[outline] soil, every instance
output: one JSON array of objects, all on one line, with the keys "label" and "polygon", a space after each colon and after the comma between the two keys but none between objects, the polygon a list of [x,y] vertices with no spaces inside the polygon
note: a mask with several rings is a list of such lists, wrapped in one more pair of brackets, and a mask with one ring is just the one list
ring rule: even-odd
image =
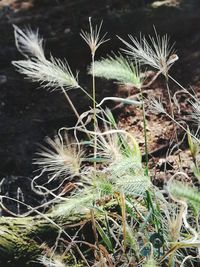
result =
[{"label": "soil", "polygon": [[[197,92],[200,91],[200,35],[199,31],[200,19],[200,4],[198,0],[170,1],[165,5],[151,6],[151,1],[136,1],[104,0],[99,1],[83,0],[29,0],[25,1],[3,0],[0,4],[0,30],[1,34],[0,45],[0,126],[0,177],[4,182],[0,192],[15,197],[19,186],[20,187],[27,203],[36,204],[39,200],[32,200],[37,198],[27,189],[31,179],[34,175],[35,168],[32,164],[38,144],[43,142],[45,136],[53,136],[60,127],[74,125],[75,118],[62,95],[58,92],[50,93],[42,89],[35,89],[39,86],[30,82],[17,73],[11,64],[11,60],[16,60],[21,58],[15,47],[12,24],[20,26],[30,26],[34,29],[38,28],[45,40],[45,45],[47,56],[51,52],[54,56],[67,59],[73,70],[80,70],[79,78],[85,89],[90,91],[91,85],[91,78],[85,74],[90,61],[90,55],[86,45],[80,38],[79,33],[82,28],[87,29],[88,25],[88,17],[92,16],[95,22],[104,21],[103,28],[112,39],[98,50],[97,58],[118,50],[121,45],[115,34],[119,35],[127,39],[127,34],[137,35],[141,32],[148,34],[153,34],[153,24],[159,33],[166,33],[171,36],[172,42],[176,41],[176,49],[180,59],[172,69],[172,75],[184,86],[193,86]],[[169,153],[175,139],[175,125],[164,116],[147,114],[148,134],[148,144],[150,163],[152,174],[156,184],[161,185],[172,174],[181,167],[190,174],[191,157],[187,147],[187,142],[183,141],[179,148],[179,152]],[[120,126],[133,133],[144,152],[143,129],[141,111],[137,108],[131,108],[127,106],[120,109],[115,110]],[[119,95],[120,88],[110,82],[97,80],[98,99],[102,99],[104,96]],[[144,94],[149,95],[162,95],[165,106],[169,106],[167,93],[163,79],[159,78]],[[78,90],[74,90],[69,93],[72,100],[78,108],[80,113],[88,109],[91,104],[85,96]],[[180,114],[176,113],[181,119],[185,119],[189,113],[186,97],[182,96],[180,100],[184,112]],[[179,89],[171,82],[170,87],[172,93]],[[183,133],[178,130],[179,138],[183,138]],[[178,154],[183,161],[180,165]]]}]

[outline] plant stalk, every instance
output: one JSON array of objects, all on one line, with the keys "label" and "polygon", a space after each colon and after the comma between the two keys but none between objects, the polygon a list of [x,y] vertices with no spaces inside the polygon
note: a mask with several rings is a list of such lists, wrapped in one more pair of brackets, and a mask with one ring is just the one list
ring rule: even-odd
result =
[{"label": "plant stalk", "polygon": [[126,251],[126,211],[125,198],[125,194],[123,193],[121,193],[121,203],[122,219],[123,231],[124,247],[124,251]]},{"label": "plant stalk", "polygon": [[142,111],[143,121],[144,133],[145,149],[145,162],[146,164],[145,173],[148,177],[148,147],[147,134],[147,130],[146,115],[145,110],[144,99],[143,95],[142,90],[140,90],[140,94],[142,105]]},{"label": "plant stalk", "polygon": [[87,132],[87,130],[83,122],[80,118],[80,116],[78,112],[70,98],[67,93],[62,86],[62,91],[69,104],[75,115],[80,122],[83,127],[86,131],[86,133],[89,139],[90,139],[90,136]]},{"label": "plant stalk", "polygon": [[[93,128],[95,133],[96,131],[97,126],[96,109],[96,89],[95,78],[94,63],[94,59],[95,55],[96,54],[92,53],[92,91],[93,107]],[[95,134],[94,139],[94,157],[96,160],[97,152],[97,137]],[[94,161],[94,168],[96,171],[96,161]]]}]

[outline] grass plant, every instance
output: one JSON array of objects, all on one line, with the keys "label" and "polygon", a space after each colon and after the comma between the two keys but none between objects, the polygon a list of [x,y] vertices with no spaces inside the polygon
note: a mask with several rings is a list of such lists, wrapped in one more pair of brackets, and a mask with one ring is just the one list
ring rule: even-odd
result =
[{"label": "grass plant", "polygon": [[[52,57],[48,59],[45,55],[43,48],[43,39],[39,36],[38,31],[34,32],[30,29],[23,31],[14,25],[16,46],[26,59],[12,62],[18,71],[33,81],[39,82],[42,87],[52,90],[61,90],[64,94],[77,117],[78,123],[72,128],[75,134],[74,138],[70,138],[67,128],[61,128],[54,139],[46,138],[47,144],[41,147],[35,162],[41,173],[33,179],[32,186],[33,190],[44,197],[51,196],[51,200],[30,211],[41,215],[59,229],[59,234],[51,252],[39,257],[38,261],[44,266],[54,266],[58,267],[71,266],[132,266],[155,267],[196,266],[200,256],[200,236],[198,220],[200,211],[199,180],[190,186],[185,183],[177,181],[178,177],[188,178],[187,174],[183,172],[175,173],[162,189],[154,185],[148,163],[148,140],[146,120],[146,112],[155,112],[164,114],[187,135],[191,156],[196,168],[196,178],[199,173],[199,141],[198,128],[195,133],[188,125],[183,125],[174,115],[171,92],[170,94],[167,80],[172,79],[184,93],[188,92],[191,99],[189,103],[193,109],[191,117],[199,125],[199,109],[200,103],[197,97],[180,85],[169,73],[172,66],[178,58],[169,42],[167,35],[160,37],[155,30],[155,37],[142,37],[138,40],[130,35],[131,44],[120,38],[127,47],[122,50],[126,55],[116,55],[95,61],[96,52],[100,45],[107,41],[104,35],[100,37],[102,25],[93,27],[90,17],[89,22],[89,33],[82,31],[81,35],[90,48],[92,64],[87,70],[92,76],[92,93],[90,97],[93,102],[93,109],[80,115],[68,95],[68,90],[80,89],[88,95],[87,91],[81,87],[76,76],[74,76],[67,62]],[[137,141],[132,133],[118,127],[111,110],[101,108],[107,100],[111,100],[128,104],[141,109],[143,117],[146,162],[143,165],[141,152]],[[171,110],[170,115],[165,109],[161,99],[149,98],[151,110],[147,110],[146,99],[143,93],[147,72],[140,71],[147,68],[154,69],[156,73],[148,85],[156,81],[161,73],[165,76]],[[96,100],[96,86],[95,77],[112,80],[123,86],[132,86],[139,94],[138,100],[132,100],[120,97],[107,97],[98,104]],[[87,214],[86,223],[73,224],[73,217],[75,213],[83,214]],[[72,222],[71,229],[77,229],[73,234],[66,231],[65,226],[65,219],[71,217]],[[82,231],[85,224],[89,224],[92,240],[88,239]],[[89,139],[85,141],[77,139],[77,131],[85,132]],[[48,173],[48,182],[41,185],[39,181],[44,172]],[[51,213],[44,214],[40,211],[44,207],[51,207]],[[56,179],[60,184],[54,189],[48,187]],[[88,127],[93,119],[93,131]],[[1,195],[1,201],[7,197]],[[53,218],[57,218],[56,223]]]},{"label": "grass plant", "polygon": [[[101,22],[99,27],[96,25],[94,28],[92,25],[92,20],[90,16],[89,21],[89,27],[90,31],[89,32],[85,32],[82,30],[80,35],[88,45],[90,49],[91,53],[92,63],[92,90],[93,110],[94,114],[93,119],[93,127],[95,132],[96,130],[97,125],[96,110],[96,92],[95,75],[94,66],[95,56],[96,52],[99,47],[99,46],[108,41],[108,39],[105,39],[106,34],[104,34],[101,38],[100,36],[102,24],[102,22]],[[96,158],[97,151],[96,150],[96,145],[97,147],[96,140],[96,136],[94,139],[94,157]],[[96,162],[94,162],[94,166],[96,170]]]}]

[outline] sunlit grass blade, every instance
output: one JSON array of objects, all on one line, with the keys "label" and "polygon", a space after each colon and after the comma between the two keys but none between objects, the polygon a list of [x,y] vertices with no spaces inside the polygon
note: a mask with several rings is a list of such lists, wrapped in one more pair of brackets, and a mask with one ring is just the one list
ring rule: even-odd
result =
[{"label": "sunlit grass blade", "polygon": [[113,251],[113,248],[112,241],[108,236],[104,230],[98,222],[96,222],[96,226],[97,230],[101,237],[103,241],[107,247],[110,251]]},{"label": "sunlit grass blade", "polygon": [[127,98],[113,97],[107,97],[103,98],[101,102],[96,106],[99,107],[105,102],[108,101],[112,101],[121,103],[129,105],[140,106],[142,105],[142,102],[136,100],[132,100]]}]

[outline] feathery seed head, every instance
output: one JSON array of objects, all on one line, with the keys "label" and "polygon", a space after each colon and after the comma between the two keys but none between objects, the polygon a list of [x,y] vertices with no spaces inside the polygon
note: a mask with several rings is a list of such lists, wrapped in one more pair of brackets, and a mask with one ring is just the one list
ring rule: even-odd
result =
[{"label": "feathery seed head", "polygon": [[108,168],[113,177],[112,180],[119,179],[127,175],[139,176],[143,176],[144,175],[144,171],[142,167],[142,164],[138,162],[134,162],[132,158],[130,157],[124,157],[119,160],[111,163],[109,167]]},{"label": "feathery seed head", "polygon": [[97,138],[97,152],[98,156],[114,161],[122,159],[123,155],[122,156],[121,145],[120,143],[119,136],[115,133],[111,134],[107,134],[106,136],[100,135]]},{"label": "feathery seed head", "polygon": [[169,183],[168,190],[169,192],[178,199],[182,199],[186,201],[194,203],[199,210],[200,206],[200,196],[199,191],[197,188],[189,186],[180,182],[175,181],[170,184]]},{"label": "feathery seed head", "polygon": [[149,177],[144,175],[144,171],[141,164],[134,162],[132,158],[129,158],[123,157],[117,161],[113,162],[107,167],[107,171],[108,175],[107,175],[109,183],[113,185],[113,190],[117,192],[122,192],[127,195],[138,196],[142,196],[145,192],[145,191],[149,189],[151,185],[151,182]]},{"label": "feathery seed head", "polygon": [[98,49],[100,45],[108,41],[110,39],[105,39],[106,33],[101,37],[100,36],[101,29],[103,21],[102,23],[102,20],[99,27],[96,25],[93,29],[91,18],[90,16],[89,20],[89,24],[90,32],[86,32],[82,30],[80,34],[80,35],[88,45],[89,46],[91,51],[92,56],[93,58],[95,54],[97,49]]},{"label": "feathery seed head", "polygon": [[149,110],[153,113],[158,114],[162,113],[166,113],[166,112],[163,106],[161,97],[160,97],[157,99],[152,96],[153,97],[149,97]]},{"label": "feathery seed head", "polygon": [[[94,64],[94,73],[96,77],[101,77],[101,78],[117,80],[120,84],[133,86],[137,88],[141,88],[142,84],[142,80],[141,75],[139,68],[137,64],[133,64],[129,59],[124,57],[121,54],[120,56],[110,57],[106,59],[103,59],[99,61],[95,61]],[[92,74],[93,71],[92,66],[89,70],[89,74]]]},{"label": "feathery seed head", "polygon": [[101,197],[102,196],[109,195],[113,195],[114,190],[113,185],[114,184],[110,183],[107,179],[99,179],[97,182],[97,189],[99,192]]},{"label": "feathery seed head", "polygon": [[173,49],[174,44],[170,47],[169,40],[169,39],[167,35],[162,36],[162,37],[157,34],[156,29],[155,32],[156,37],[154,38],[149,36],[149,41],[144,37],[140,37],[140,39],[139,40],[130,35],[129,34],[130,41],[131,39],[132,44],[129,43],[119,37],[119,38],[127,47],[127,49],[122,49],[125,53],[133,57],[141,63],[141,64],[148,65],[159,71],[165,75],[166,77],[170,68],[178,59],[178,57]]},{"label": "feathery seed head", "polygon": [[41,150],[36,154],[40,157],[35,160],[34,164],[38,165],[40,169],[46,169],[51,175],[51,179],[58,178],[69,178],[76,175],[80,175],[80,169],[84,152],[79,146],[79,144],[72,142],[66,134],[65,134],[63,139],[59,136],[55,136],[54,140],[50,138],[46,140],[48,147],[44,146],[41,146]]},{"label": "feathery seed head", "polygon": [[50,88],[54,90],[61,87],[66,89],[79,88],[77,78],[73,74],[67,62],[66,61],[62,61],[51,56],[50,61],[45,58],[43,47],[43,39],[39,37],[38,31],[34,32],[30,29],[23,31],[16,26],[14,26],[15,32],[15,40],[18,50],[28,59],[26,60],[13,61],[12,63],[17,69],[21,73],[27,76],[30,80],[38,82],[45,88]]},{"label": "feathery seed head", "polygon": [[51,88],[51,90],[55,90],[62,87],[66,89],[78,88],[80,87],[78,83],[77,79],[73,74],[67,62],[66,61],[64,62],[59,59],[54,59],[56,58],[51,57],[51,59],[42,61],[37,59],[33,59],[14,61],[11,63],[15,66],[19,72],[25,75],[31,80],[35,82],[39,82],[43,88]]},{"label": "feathery seed head", "polygon": [[17,48],[20,53],[27,58],[31,57],[35,57],[41,60],[45,60],[45,57],[43,47],[43,40],[39,35],[38,30],[36,31],[35,32],[28,28],[27,28],[23,31],[18,27],[15,25],[12,26],[14,27],[15,43]]},{"label": "feathery seed head", "polygon": [[123,192],[127,195],[140,196],[145,194],[146,190],[148,190],[151,184],[149,177],[144,175],[132,175],[128,174],[126,175],[125,175],[116,180],[115,188],[119,190],[117,191],[121,191]]}]

